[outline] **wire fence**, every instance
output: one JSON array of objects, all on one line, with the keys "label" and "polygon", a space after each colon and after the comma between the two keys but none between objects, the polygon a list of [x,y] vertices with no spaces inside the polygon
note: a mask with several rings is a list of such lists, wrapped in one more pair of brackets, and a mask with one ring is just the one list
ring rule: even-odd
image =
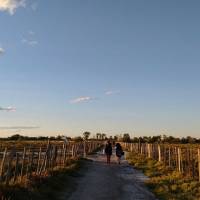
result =
[{"label": "wire fence", "polygon": [[58,143],[51,143],[50,141],[45,145],[36,145],[36,144],[28,146],[20,146],[15,145],[7,147],[0,148],[0,184],[7,184],[5,185],[26,182],[34,178],[39,178],[47,176],[50,176],[53,171],[57,170],[62,169],[69,165],[69,160],[75,159],[86,156],[86,154],[92,153],[92,152],[102,145],[100,141],[88,141],[73,143],[64,143],[66,142]]},{"label": "wire fence", "polygon": [[166,144],[162,144],[152,143],[154,144],[146,143],[122,143],[123,147],[130,152],[133,152],[158,161],[164,163],[164,165],[169,167],[180,172],[186,176],[187,176],[200,181],[200,146],[182,145]]}]

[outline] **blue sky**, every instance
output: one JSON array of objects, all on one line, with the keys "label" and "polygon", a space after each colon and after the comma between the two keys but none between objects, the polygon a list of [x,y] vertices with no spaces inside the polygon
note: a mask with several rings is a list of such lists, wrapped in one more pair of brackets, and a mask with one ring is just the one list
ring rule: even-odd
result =
[{"label": "blue sky", "polygon": [[2,137],[15,133],[30,135],[78,135],[87,130],[93,133],[102,132],[112,135],[127,132],[134,136],[165,134],[177,136],[190,136],[199,137],[200,125],[199,121],[200,117],[200,81],[199,77],[200,71],[200,27],[199,23],[200,17],[200,2],[196,0],[191,1],[179,0],[162,1],[158,0],[147,1],[139,0],[61,0],[57,1],[53,0],[44,1],[40,0],[0,0],[0,22],[1,26],[0,37],[0,133]]}]

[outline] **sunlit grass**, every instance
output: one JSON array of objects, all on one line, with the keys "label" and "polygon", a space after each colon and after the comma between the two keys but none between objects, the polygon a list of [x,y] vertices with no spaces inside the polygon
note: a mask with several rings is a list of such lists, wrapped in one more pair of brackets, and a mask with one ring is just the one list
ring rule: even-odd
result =
[{"label": "sunlit grass", "polygon": [[62,169],[59,169],[52,172],[52,176],[49,176],[41,178],[33,178],[28,184],[24,184],[22,183],[11,185],[13,184],[5,185],[0,185],[0,200],[26,200],[30,199],[35,200],[41,199],[39,200],[46,200],[57,199],[59,194],[63,190],[67,191],[68,190],[72,190],[75,186],[73,182],[72,180],[71,182],[71,177],[75,176],[79,176],[78,169],[85,163],[84,160],[80,159],[78,160],[71,160],[68,164],[68,166]]},{"label": "sunlit grass", "polygon": [[128,157],[129,163],[133,165],[137,168],[142,170],[149,178],[150,179],[146,181],[146,185],[154,192],[159,199],[164,200],[199,200],[200,198],[200,182],[187,177],[185,177],[180,173],[168,167],[165,167],[163,163],[153,160],[137,154],[130,153]]}]

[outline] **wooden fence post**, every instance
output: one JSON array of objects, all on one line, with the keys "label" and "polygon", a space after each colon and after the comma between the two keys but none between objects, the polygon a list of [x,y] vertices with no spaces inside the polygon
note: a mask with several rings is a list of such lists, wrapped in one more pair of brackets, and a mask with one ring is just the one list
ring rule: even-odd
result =
[{"label": "wooden fence post", "polygon": [[23,174],[24,169],[24,165],[26,154],[26,148],[24,147],[23,155],[22,160],[21,169],[20,178],[20,182],[22,182]]},{"label": "wooden fence post", "polygon": [[14,148],[12,148],[12,149],[9,156],[8,166],[6,167],[8,167],[7,170],[5,179],[6,185],[8,185],[12,175],[12,164],[15,152],[16,152]]},{"label": "wooden fence post", "polygon": [[84,158],[86,158],[86,140],[84,140]]},{"label": "wooden fence post", "polygon": [[75,145],[73,143],[71,150],[72,158],[76,157],[75,156]]},{"label": "wooden fence post", "polygon": [[147,146],[148,154],[148,158],[151,158],[151,153],[150,144],[148,142]]},{"label": "wooden fence post", "polygon": [[40,146],[38,157],[37,168],[36,173],[38,176],[40,167],[41,158],[42,148]]},{"label": "wooden fence post", "polygon": [[169,145],[168,151],[168,155],[169,159],[168,157],[169,161],[168,163],[170,164],[168,164],[170,168],[171,166],[171,149]]},{"label": "wooden fence post", "polygon": [[162,161],[161,154],[161,148],[159,144],[158,147],[158,161],[161,162]]},{"label": "wooden fence post", "polygon": [[16,155],[16,159],[15,164],[15,168],[14,175],[13,182],[14,184],[17,178],[18,174],[19,169],[18,171],[19,167],[19,156],[17,152]]},{"label": "wooden fence post", "polygon": [[131,144],[131,148],[130,151],[133,152],[133,144]]},{"label": "wooden fence post", "polygon": [[68,144],[64,143],[63,148],[63,164],[64,168],[66,164],[66,151],[67,145]]},{"label": "wooden fence post", "polygon": [[44,170],[45,174],[48,169],[49,167],[49,161],[50,155],[51,145],[49,141],[47,148],[45,159]]},{"label": "wooden fence post", "polygon": [[199,183],[200,181],[200,149],[198,149],[198,165],[199,179]]},{"label": "wooden fence post", "polygon": [[182,149],[178,148],[178,171],[181,172],[181,150]]},{"label": "wooden fence post", "polygon": [[[52,172],[54,168],[56,166],[57,168],[57,146],[55,145],[53,146],[52,155]],[[67,157],[67,146],[66,148],[66,159]]]},{"label": "wooden fence post", "polygon": [[46,150],[44,155],[43,156],[43,160],[39,171],[39,175],[40,177],[43,171],[45,172],[47,165],[47,159],[49,151],[50,142],[48,139],[48,142]]},{"label": "wooden fence post", "polygon": [[31,160],[29,170],[29,177],[33,176],[32,175],[33,169],[32,171],[34,159],[34,149],[32,149],[31,156]]},{"label": "wooden fence post", "polygon": [[26,168],[26,179],[30,178],[29,177],[30,168],[30,164],[29,164],[31,161],[31,154],[30,156],[31,152],[31,148],[29,148],[28,153],[28,162]]},{"label": "wooden fence post", "polygon": [[0,173],[0,183],[3,179],[3,176],[4,166],[6,158],[7,153],[7,149],[6,147],[3,154],[3,158],[1,162]]}]

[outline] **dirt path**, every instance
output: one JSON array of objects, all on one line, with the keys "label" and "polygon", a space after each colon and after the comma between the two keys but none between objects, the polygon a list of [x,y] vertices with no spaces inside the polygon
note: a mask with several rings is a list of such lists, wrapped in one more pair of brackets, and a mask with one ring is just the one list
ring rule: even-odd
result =
[{"label": "dirt path", "polygon": [[94,162],[88,162],[88,169],[85,175],[79,179],[78,183],[77,188],[68,199],[71,200],[130,200],[154,200],[156,199],[153,194],[149,192],[143,183],[146,178],[140,171],[134,169],[124,160],[121,165],[117,165],[113,155],[113,161],[109,166],[105,162],[105,156],[101,154],[97,154],[89,157]]}]

